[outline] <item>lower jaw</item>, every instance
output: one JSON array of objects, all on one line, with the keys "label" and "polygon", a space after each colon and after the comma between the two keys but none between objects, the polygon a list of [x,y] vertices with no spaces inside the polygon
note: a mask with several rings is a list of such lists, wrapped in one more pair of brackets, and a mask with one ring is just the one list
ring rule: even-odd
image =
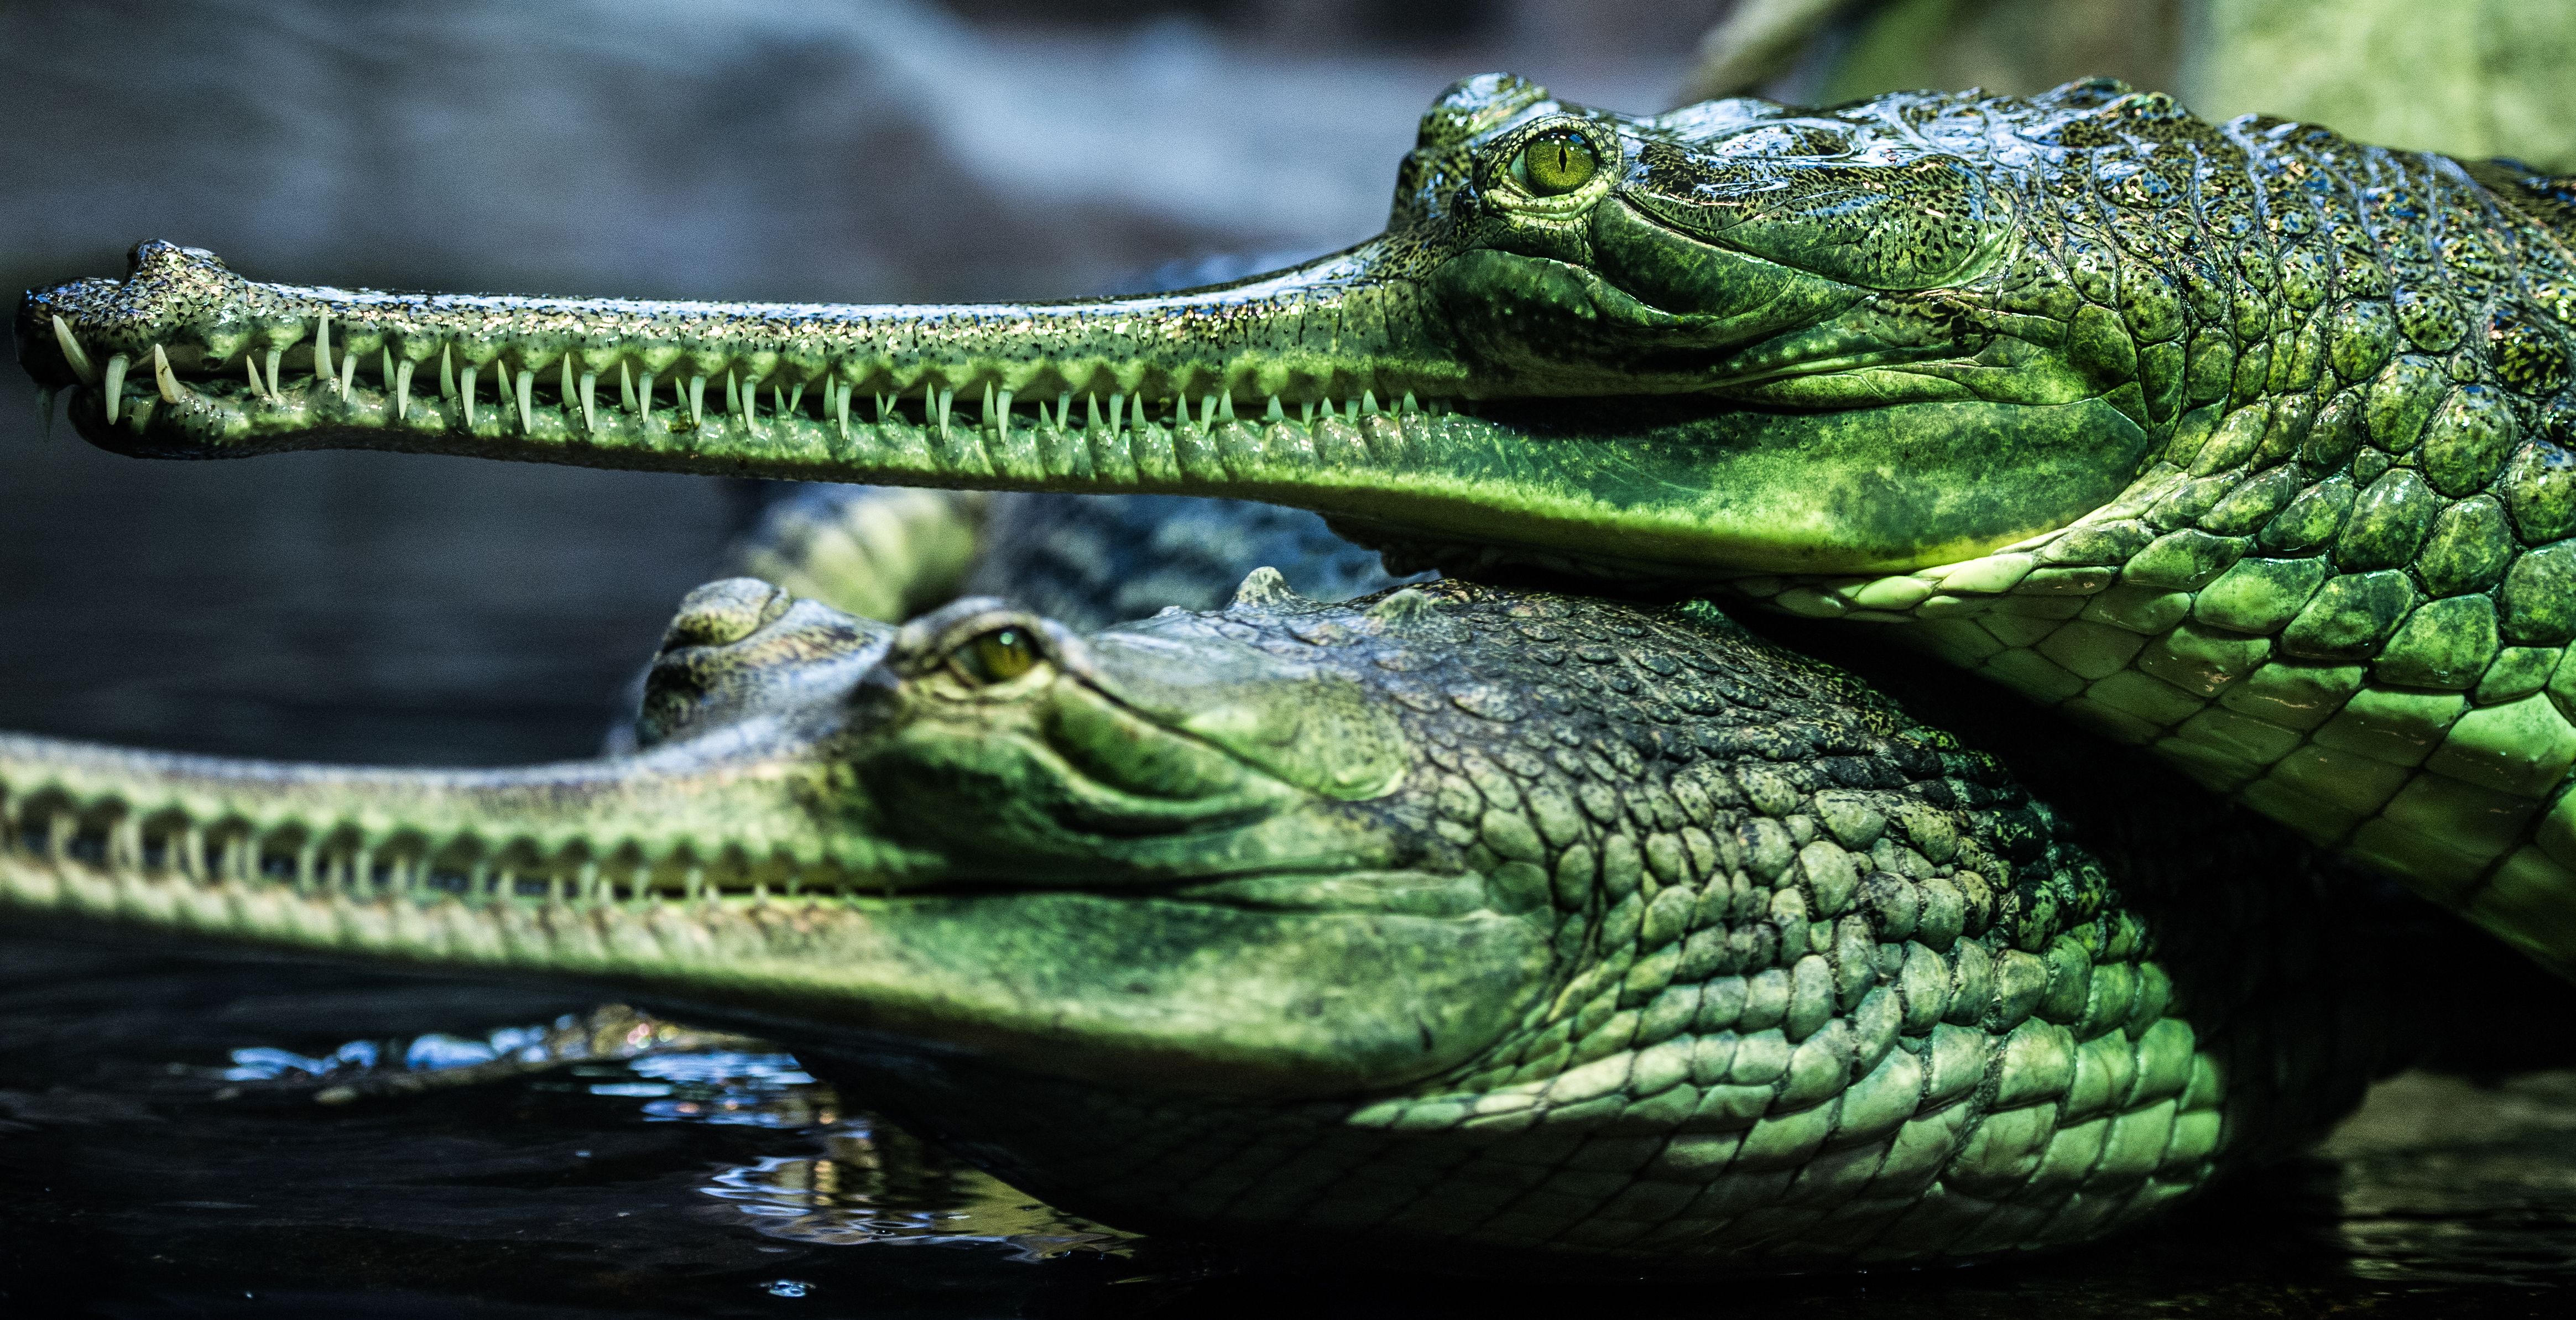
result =
[{"label": "lower jaw", "polygon": [[[2064,521],[2115,496],[2145,435],[2099,400],[2041,407],[1970,401],[1925,401],[1919,428],[1948,438],[1891,470],[1878,410],[1770,413],[1695,396],[1483,401],[1474,413],[1368,396],[1340,410],[1238,403],[1227,396],[1150,402],[1085,394],[1025,406],[1003,394],[979,400],[854,399],[832,384],[805,394],[694,377],[675,405],[645,391],[518,372],[491,401],[460,373],[454,398],[388,392],[348,374],[283,390],[228,381],[191,383],[160,369],[122,380],[111,419],[104,386],[76,393],[72,414],[85,435],[111,450],[158,457],[227,457],[309,448],[363,448],[699,474],[962,488],[1199,494],[1314,508],[1368,534],[1362,538],[1467,566],[1526,565],[1577,575],[1692,584],[1749,574],[1880,574],[1966,558]],[[2015,479],[1999,494],[1996,470]]]},{"label": "lower jaw", "polygon": [[[1236,406],[1216,395],[1193,402],[1067,396],[1032,407],[1006,397],[967,403],[775,392],[727,407],[722,381],[699,410],[661,395],[649,409],[608,397],[585,409],[577,382],[566,407],[539,395],[398,398],[365,382],[292,388],[272,397],[176,382],[168,390],[129,385],[111,421],[95,388],[74,394],[72,417],[87,439],[114,452],[152,458],[226,458],[325,448],[356,448],[639,470],[950,488],[1175,493],[1262,500],[1323,510],[1358,525],[1402,529],[1454,525],[1469,543],[1525,546],[1506,555],[1556,571],[1706,577],[1705,549],[1686,509],[1616,511],[1542,466],[1528,475],[1455,478],[1455,456],[1504,454],[1532,440],[1519,426],[1440,405],[1366,397],[1337,406]],[[1630,557],[1559,553],[1548,546],[1584,544],[1610,515],[1645,553]]]}]

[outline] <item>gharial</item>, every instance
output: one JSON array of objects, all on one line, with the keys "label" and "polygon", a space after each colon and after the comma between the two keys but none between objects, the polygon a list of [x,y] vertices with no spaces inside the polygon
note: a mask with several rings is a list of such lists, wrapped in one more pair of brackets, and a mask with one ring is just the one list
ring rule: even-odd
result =
[{"label": "gharial", "polygon": [[1516,566],[1594,575],[1635,588],[1721,582],[1792,612],[1871,622],[2026,693],[2453,907],[2562,973],[2576,969],[2576,667],[2576,499],[2566,334],[2576,311],[2576,185],[2513,167],[2366,147],[2304,123],[2198,120],[2163,95],[2090,80],[2035,97],[1909,93],[1817,111],[1736,98],[1639,119],[1560,102],[1525,80],[1490,74],[1456,84],[1425,115],[1384,235],[1288,271],[1196,292],[1048,304],[845,307],[400,295],[251,283],[202,251],[146,243],[125,280],[82,280],[29,295],[17,320],[21,360],[47,386],[71,386],[82,433],[130,453],[213,456],[332,444],[804,479],[1235,495],[1320,509],[1360,540],[1473,575]]},{"label": "gharial", "polygon": [[[502,772],[385,771],[216,760],[0,734],[0,910],[419,966],[601,982],[687,1017],[780,1038],[803,1063],[1050,1201],[1121,1226],[1458,1270],[1787,1270],[1964,1259],[2089,1241],[2298,1144],[2479,999],[2474,976],[2269,825],[2170,826],[2200,795],[2152,767],[2128,777],[2063,738],[2034,738],[2013,764],[1922,724],[1845,673],[1751,636],[1705,605],[1647,607],[1445,581],[1387,588],[1344,605],[1303,598],[1262,568],[1225,604],[1079,634],[986,597],[956,601],[898,629],[744,578],[711,583],[685,602],[645,680],[630,755]],[[875,546],[866,585],[937,593],[955,500],[897,492],[788,515],[781,574],[831,578],[836,544]],[[1064,539],[1022,513],[987,554],[1034,564]],[[2015,775],[2067,783],[2063,809],[2032,800]],[[1087,506],[1075,534],[1140,543]]]}]

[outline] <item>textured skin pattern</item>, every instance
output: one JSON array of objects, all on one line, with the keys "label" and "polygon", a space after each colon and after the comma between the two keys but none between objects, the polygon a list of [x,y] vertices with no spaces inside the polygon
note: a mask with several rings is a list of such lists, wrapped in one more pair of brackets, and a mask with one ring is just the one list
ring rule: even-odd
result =
[{"label": "textured skin pattern", "polygon": [[[2302,123],[2197,120],[2164,95],[2084,82],[2032,99],[1908,92],[1822,111],[1724,100],[1640,119],[1562,103],[1512,76],[1454,84],[1424,118],[1384,235],[1287,272],[1176,294],[976,307],[823,307],[386,294],[255,284],[183,246],[140,246],[127,281],[81,281],[29,295],[17,318],[21,361],[46,384],[72,384],[81,431],[123,450],[232,455],[318,443],[877,482],[1195,492],[1303,502],[1436,564],[1728,578],[1794,612],[1921,623],[1928,645],[2134,744],[2481,922],[2562,972],[2576,972],[2576,670],[2560,673],[2576,622],[2576,481],[2568,336],[2576,309],[2576,182],[2362,145]],[[1581,142],[1598,164],[1573,184],[1540,186],[1527,160]]]},{"label": "textured skin pattern", "polygon": [[1183,496],[1000,494],[815,485],[796,487],[767,509],[727,557],[735,569],[863,617],[899,621],[961,595],[999,598],[1082,631],[1142,618],[1165,608],[1204,610],[1222,607],[1251,570],[1272,566],[1297,594],[1329,604],[1431,575],[1398,578],[1384,571],[1377,553],[1334,535],[1317,514],[1271,505]]},{"label": "textured skin pattern", "polygon": [[1394,1095],[1356,1103],[1238,1106],[1081,1086],[939,1062],[814,1056],[1034,1192],[1117,1223],[1235,1234],[1350,1235],[1369,1249],[1438,1260],[1651,1261],[1759,1271],[1960,1257],[2080,1242],[2142,1218],[2244,1160],[2283,1150],[2351,1102],[2417,1012],[2367,974],[2379,936],[2346,921],[2297,848],[2257,828],[2171,831],[2191,792],[2150,773],[2099,804],[2089,825],[2122,861],[2097,859],[1994,760],[1912,722],[1847,675],[1757,640],[1699,610],[1647,610],[1438,582],[1382,599],[1366,614],[1273,600],[1163,627],[1206,627],[1358,674],[1399,710],[1428,762],[1395,798],[1364,807],[1428,830],[1430,847],[1552,915],[1557,953],[1549,992],[1521,1025],[1472,1062]]},{"label": "textured skin pattern", "polygon": [[2155,95],[2102,92],[2104,107],[2024,149],[2016,177],[2045,248],[2028,252],[2031,311],[2069,324],[2068,349],[2162,445],[2127,492],[2074,524],[1979,559],[1888,578],[1755,579],[1743,587],[1797,614],[1911,622],[1930,647],[2124,742],[2150,745],[2202,782],[2399,877],[2565,972],[2576,968],[2576,669],[2563,664],[2576,615],[2576,480],[2567,337],[2576,302],[2568,183],[2355,144],[2315,127],[2249,119],[2213,128]]},{"label": "textured skin pattern", "polygon": [[[1300,502],[1426,564],[1708,579],[1758,572],[1744,588],[1793,612],[1921,623],[1927,643],[2412,884],[2562,971],[2576,970],[2576,671],[2560,673],[2576,615],[2576,467],[2568,434],[2576,185],[2506,167],[2365,147],[2308,124],[2200,121],[2161,95],[2093,81],[2032,98],[1906,93],[1818,112],[1738,99],[1638,119],[1560,103],[1522,80],[1494,74],[1457,84],[1425,116],[1383,236],[1303,267],[1212,290],[1061,304],[875,308],[393,295],[251,283],[201,252],[147,243],[124,281],[86,280],[31,294],[17,319],[20,358],[45,384],[76,386],[73,418],[94,440],[136,452],[214,454],[336,443],[642,467],[969,486],[1185,491]],[[1535,186],[1524,153],[1580,134],[1602,166],[1568,189]]]},{"label": "textured skin pattern", "polygon": [[[874,897],[856,858],[938,876],[937,840],[1007,837],[1013,805],[952,801],[988,737],[970,714],[954,760],[894,764],[913,805],[866,831],[829,796],[826,773],[882,794],[871,746],[923,737],[919,723],[835,725],[822,712],[906,709],[913,687],[946,684],[939,628],[877,629],[737,579],[693,595],[648,688],[642,757],[474,776],[290,771],[0,738],[0,895],[16,906],[416,964],[572,975],[759,1009],[765,1030],[1050,1200],[1130,1226],[1258,1240],[1283,1228],[1450,1268],[1614,1266],[1758,1271],[1959,1258],[2076,1243],[2115,1229],[2302,1139],[2348,1106],[2427,1006],[2346,898],[2327,899],[2297,845],[2259,830],[2170,830],[2189,799],[2151,776],[2086,808],[2099,856],[1993,758],[1921,726],[1844,673],[1751,637],[1703,607],[1652,609],[1441,582],[1327,607],[1258,574],[1222,613],[1172,612],[1089,639],[1104,684],[1135,695],[1177,655],[1214,680],[1284,661],[1300,687],[1251,690],[1263,714],[1331,687],[1393,721],[1371,750],[1404,768],[1384,792],[1245,799],[1240,766],[1171,743],[1137,764],[1172,804],[1189,774],[1219,774],[1227,800],[1284,802],[1302,833],[1206,836],[1220,871],[1200,885],[1136,825],[1093,836],[1060,861],[1103,889]],[[1434,1029],[1406,985],[1472,949],[1441,932],[1510,929],[1532,951],[1438,990],[1485,1033],[1448,1062],[1352,1087],[1331,1044],[1271,1094],[1177,1092],[1170,1063],[1103,1078],[1077,1065],[1133,1043],[1133,1026],[1216,1013],[1217,1042],[1258,1040],[1264,977],[1309,977],[1284,1002],[1346,1005],[1343,1031]],[[995,1039],[961,1004],[1022,974],[1038,977],[1039,1053],[1078,1066],[1035,1071],[952,1049],[891,1053],[874,1003],[935,985],[922,1044]],[[1243,874],[1240,850],[1253,838],[1361,842],[1346,875]],[[1229,946],[1226,931],[1299,930],[1307,912],[1377,942],[1340,957]],[[727,840],[762,804],[823,833],[789,852]],[[703,875],[624,870],[645,846],[709,860]],[[1133,726],[1063,749],[1094,764],[1142,736]],[[415,861],[423,844],[492,860],[453,875]],[[966,939],[886,947],[916,922]],[[1102,1004],[1126,1036],[1092,1042]],[[1216,981],[1167,980],[1193,963],[1218,968]],[[1275,743],[1228,743],[1290,766]],[[1122,679],[1116,656],[1155,658]]]},{"label": "textured skin pattern", "polygon": [[1278,569],[1290,588],[1313,601],[1337,602],[1412,580],[1388,574],[1376,553],[1335,536],[1316,514],[1278,506],[1178,496],[1088,496],[1006,493],[993,498],[977,563],[965,582],[970,594],[1002,597],[1076,628],[1089,629],[1144,617],[1166,607],[1202,610],[1222,608],[1247,573],[1264,565]]}]

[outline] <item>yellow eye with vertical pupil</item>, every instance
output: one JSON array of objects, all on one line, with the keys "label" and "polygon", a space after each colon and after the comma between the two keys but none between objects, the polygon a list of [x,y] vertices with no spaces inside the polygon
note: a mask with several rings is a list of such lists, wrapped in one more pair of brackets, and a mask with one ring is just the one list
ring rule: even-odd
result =
[{"label": "yellow eye with vertical pupil", "polygon": [[1028,630],[1014,626],[1005,626],[980,633],[958,646],[950,655],[951,662],[963,678],[978,684],[1002,683],[1025,674],[1035,667],[1042,656]]},{"label": "yellow eye with vertical pupil", "polygon": [[1598,155],[1584,133],[1573,131],[1560,131],[1542,135],[1525,145],[1521,154],[1521,170],[1532,192],[1542,196],[1557,196],[1574,191],[1592,179],[1599,167]]}]

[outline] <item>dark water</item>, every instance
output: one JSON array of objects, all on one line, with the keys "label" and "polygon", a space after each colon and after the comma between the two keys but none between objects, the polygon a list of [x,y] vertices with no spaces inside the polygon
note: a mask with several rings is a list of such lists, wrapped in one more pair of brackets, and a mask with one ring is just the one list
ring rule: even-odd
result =
[{"label": "dark water", "polygon": [[451,1056],[492,1027],[543,1022],[589,1006],[565,994],[266,961],[218,960],[71,940],[0,940],[0,1314],[115,1316],[1196,1316],[1625,1314],[1807,1316],[2511,1316],[2563,1314],[2576,1240],[2576,1072],[2531,1073],[2483,1083],[2419,1073],[2392,1081],[2313,1158],[2227,1189],[2158,1231],[2041,1262],[1800,1282],[1495,1286],[1448,1278],[1337,1274],[1328,1259],[1279,1268],[1130,1236],[1057,1213],[909,1138],[796,1069],[793,1058],[748,1045],[549,1070],[490,1084],[325,1106],[277,1058],[443,1033]]}]

